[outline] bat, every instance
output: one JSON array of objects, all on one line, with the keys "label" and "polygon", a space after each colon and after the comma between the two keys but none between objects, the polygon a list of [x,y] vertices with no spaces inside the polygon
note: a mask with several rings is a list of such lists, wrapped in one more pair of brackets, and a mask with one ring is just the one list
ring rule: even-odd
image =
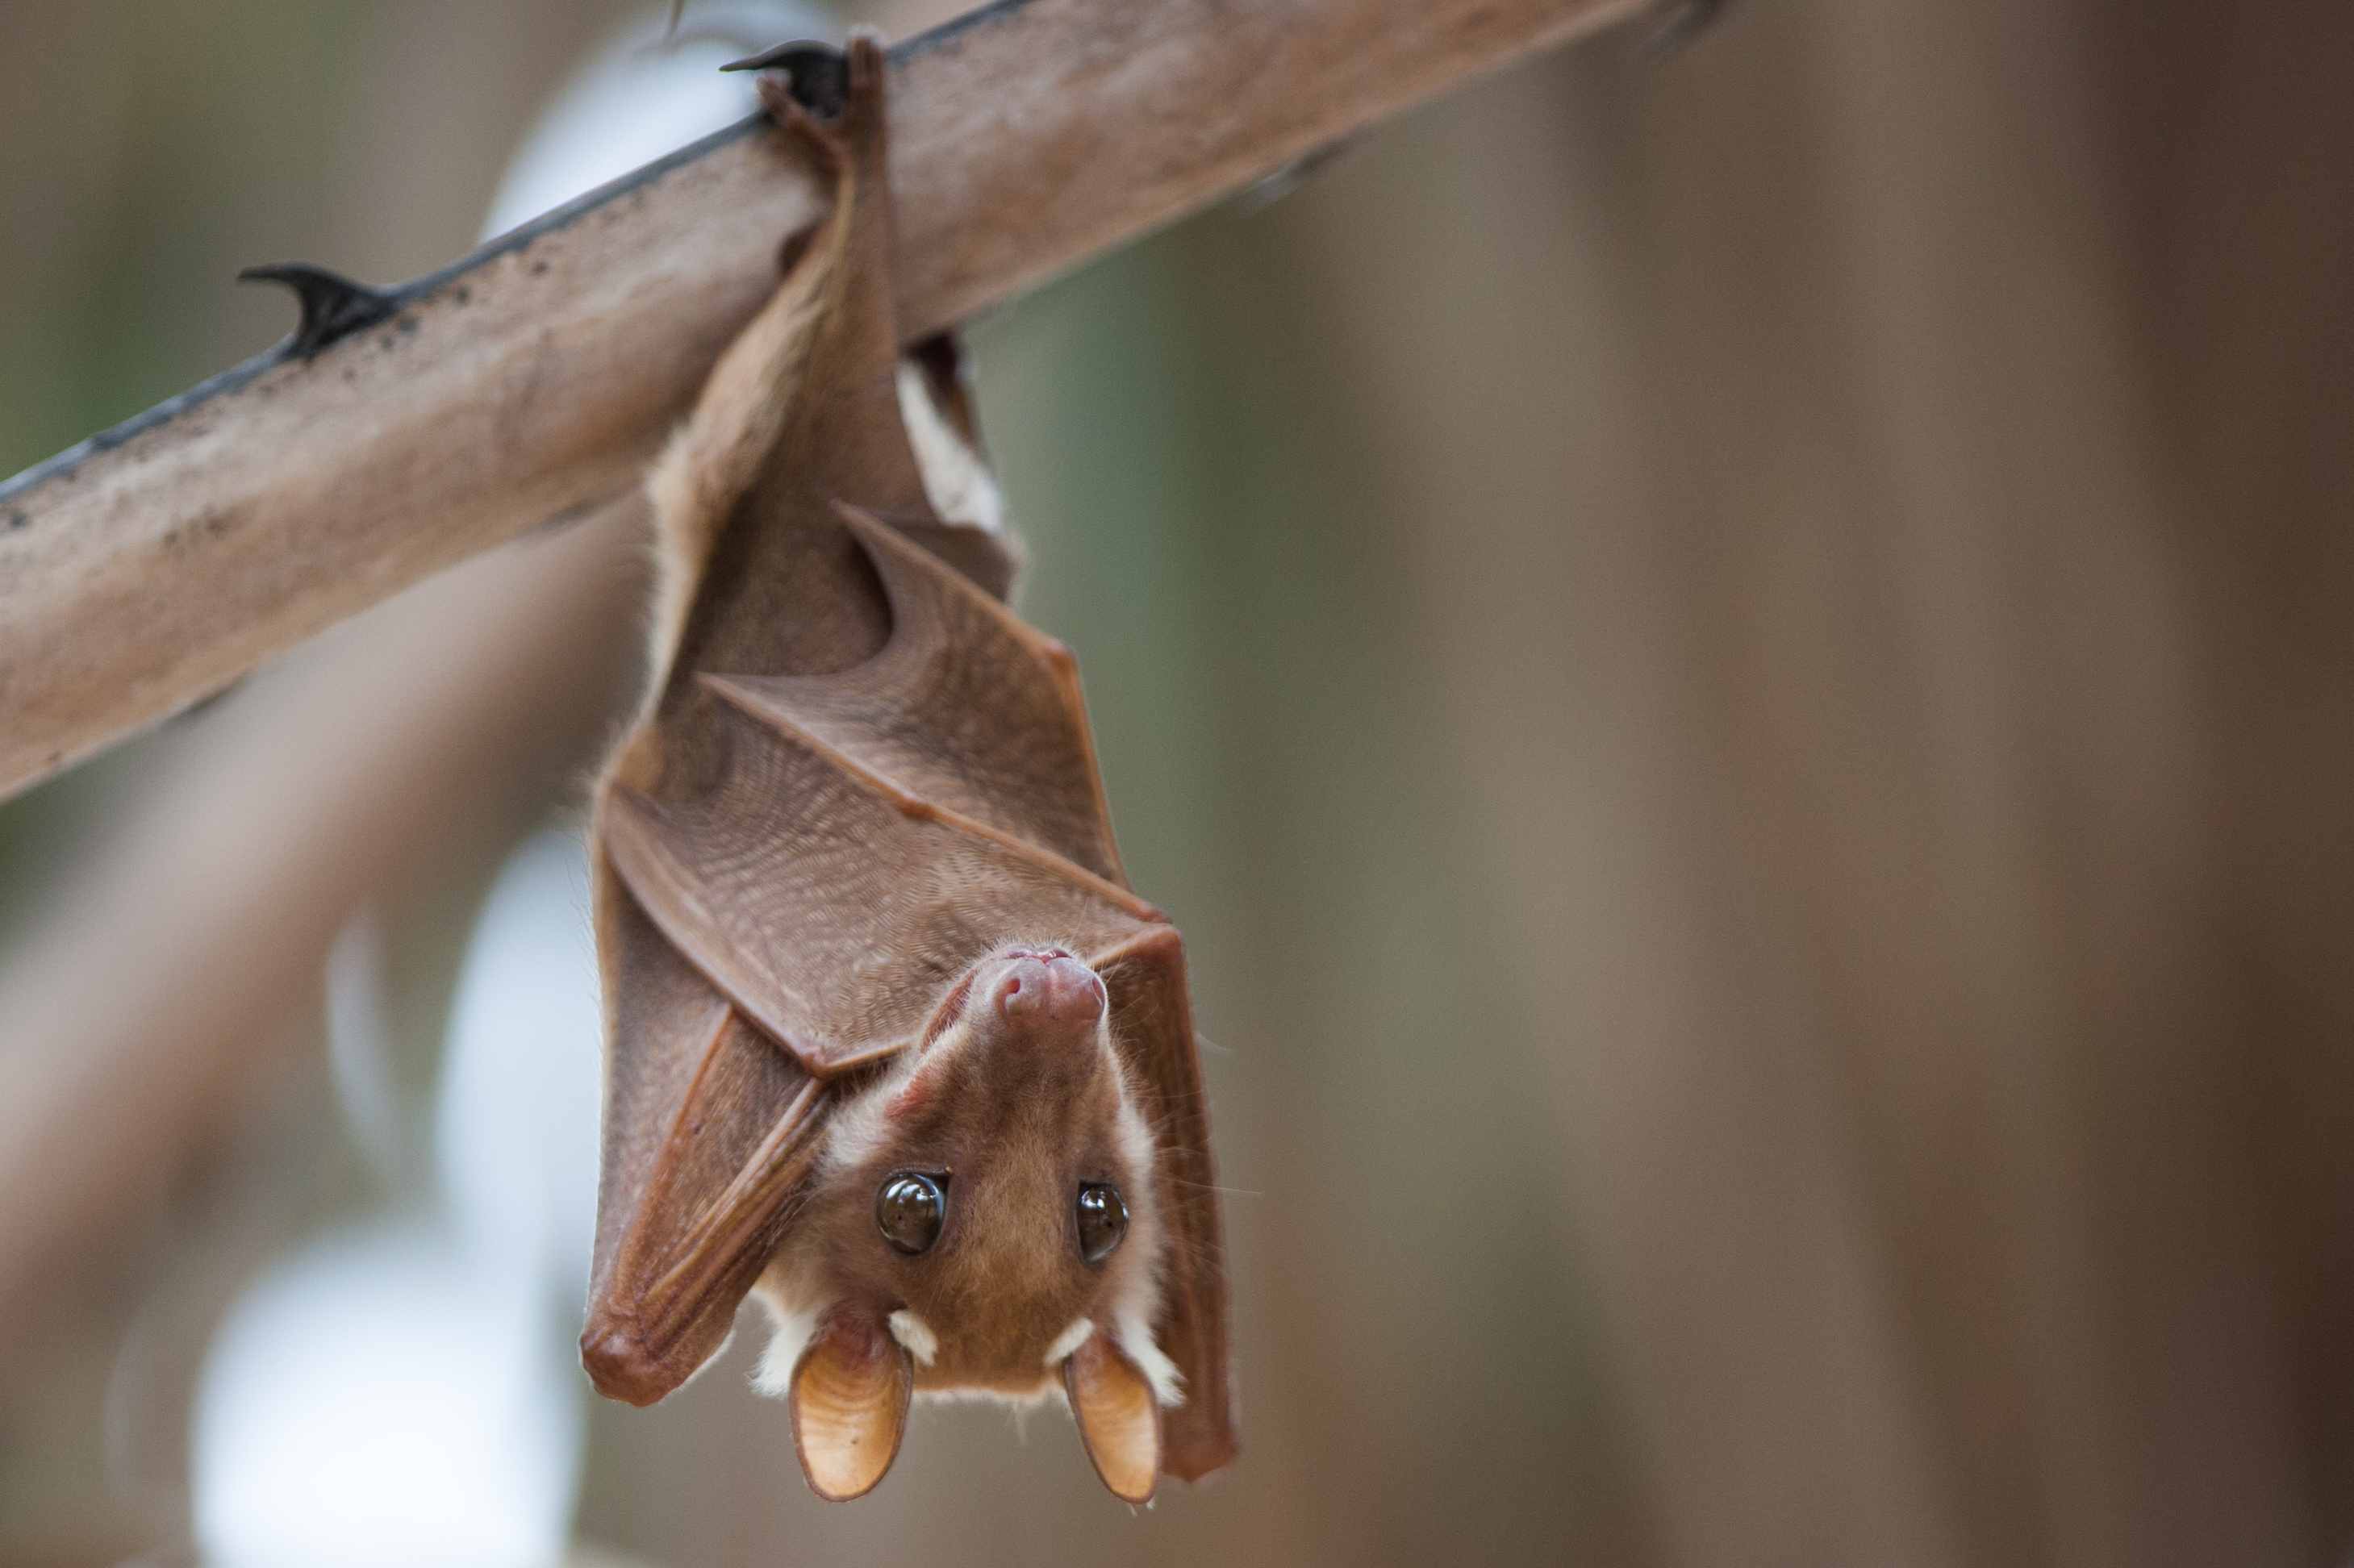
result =
[{"label": "bat", "polygon": [[[1220,1227],[1181,935],[1129,885],[1115,845],[1073,659],[1003,605],[1014,561],[1001,532],[937,513],[925,485],[970,493],[987,483],[949,349],[937,344],[903,371],[894,315],[883,50],[863,36],[842,57],[803,46],[755,58],[779,156],[811,161],[834,193],[829,216],[786,245],[780,286],[718,362],[690,418],[649,476],[661,557],[649,697],[599,780],[592,822],[594,913],[607,1025],[603,1164],[582,1361],[600,1393],[639,1405],[661,1400],[716,1354],[748,1294],[776,1324],[755,1385],[788,1401],[798,1458],[812,1491],[831,1500],[863,1496],[887,1473],[917,1393],[1067,1401],[1088,1459],[1114,1495],[1141,1504],[1163,1472],[1193,1480],[1235,1455]],[[916,439],[902,416],[903,375],[933,396],[911,400]]]}]

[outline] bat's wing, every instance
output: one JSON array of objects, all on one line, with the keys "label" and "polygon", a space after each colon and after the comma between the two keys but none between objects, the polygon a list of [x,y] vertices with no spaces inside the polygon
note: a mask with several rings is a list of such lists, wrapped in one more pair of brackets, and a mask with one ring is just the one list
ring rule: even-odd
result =
[{"label": "bat's wing", "polygon": [[1107,981],[1113,1033],[1142,1099],[1140,1107],[1155,1132],[1162,1212],[1169,1216],[1171,1243],[1155,1340],[1184,1375],[1185,1400],[1163,1414],[1162,1467],[1189,1481],[1224,1467],[1235,1455],[1222,1235],[1204,1089],[1191,1012],[1182,938],[1172,927],[1142,929],[1121,944],[1092,954],[1090,961]]},{"label": "bat's wing", "polygon": [[819,748],[886,793],[1005,842],[1027,845],[1100,883],[1098,892],[1149,919],[1154,916],[1128,892],[1116,849],[1074,660],[1066,646],[1031,627],[897,531],[853,507],[837,509],[879,579],[891,629],[880,652],[856,669],[818,676],[705,674],[702,682],[735,706],[798,743]]},{"label": "bat's wing", "polygon": [[692,1375],[725,1342],[739,1303],[773,1250],[790,1198],[817,1150],[829,1096],[822,1086],[754,1030],[663,937],[602,862],[596,872],[596,917],[610,1033],[598,1224],[588,1322],[581,1340],[584,1362],[601,1393],[641,1405],[657,1401]]},{"label": "bat's wing", "polygon": [[940,998],[964,970],[1006,939],[1023,934],[1106,948],[1146,925],[1150,910],[1115,885],[869,770],[777,713],[756,715],[716,696],[706,725],[723,743],[724,762],[705,790],[668,799],[621,788],[608,792],[600,818],[601,843],[621,885],[675,951],[805,1071],[828,1079],[914,1044]]},{"label": "bat's wing", "polygon": [[874,520],[843,507],[832,522],[862,554],[878,585],[887,627],[880,650],[853,667],[823,674],[698,673],[697,746],[707,760],[694,791],[609,790],[599,827],[611,866],[652,925],[738,1010],[813,1075],[828,1078],[912,1044],[947,986],[995,946],[1019,934],[1109,948],[1161,918],[1121,881],[1070,656],[936,558]]}]

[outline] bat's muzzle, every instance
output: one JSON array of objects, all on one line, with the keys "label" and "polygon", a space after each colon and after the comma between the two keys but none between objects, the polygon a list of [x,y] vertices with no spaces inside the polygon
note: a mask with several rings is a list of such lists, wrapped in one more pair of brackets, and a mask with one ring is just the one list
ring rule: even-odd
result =
[{"label": "bat's muzzle", "polygon": [[1040,1026],[1082,1028],[1093,1025],[1104,1012],[1107,999],[1103,982],[1088,966],[1061,948],[1016,949],[1007,956],[990,987],[991,1005],[1010,1026],[1032,1028]]}]

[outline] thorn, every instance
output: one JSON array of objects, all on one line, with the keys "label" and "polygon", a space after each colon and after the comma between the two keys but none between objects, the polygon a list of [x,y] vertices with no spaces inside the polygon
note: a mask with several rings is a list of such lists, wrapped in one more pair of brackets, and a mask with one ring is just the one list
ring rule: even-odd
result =
[{"label": "thorn", "polygon": [[239,281],[280,283],[294,291],[301,313],[288,351],[296,357],[307,358],[346,335],[388,317],[399,307],[398,297],[364,286],[324,269],[301,262],[249,267],[238,273]]},{"label": "thorn", "polygon": [[827,45],[805,41],[786,44],[720,67],[723,71],[781,71],[788,77],[791,97],[814,117],[829,121],[839,117],[847,102],[849,63],[846,54]]}]

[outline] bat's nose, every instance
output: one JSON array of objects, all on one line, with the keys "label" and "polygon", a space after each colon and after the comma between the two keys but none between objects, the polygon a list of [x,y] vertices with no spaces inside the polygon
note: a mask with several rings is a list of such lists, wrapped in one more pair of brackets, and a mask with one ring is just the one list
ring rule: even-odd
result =
[{"label": "bat's nose", "polygon": [[1001,1016],[1013,1024],[1048,1023],[1080,1025],[1091,1023],[1103,1013],[1106,999],[1103,983],[1089,967],[1061,949],[1018,950],[1009,957],[991,990],[992,1002]]}]

